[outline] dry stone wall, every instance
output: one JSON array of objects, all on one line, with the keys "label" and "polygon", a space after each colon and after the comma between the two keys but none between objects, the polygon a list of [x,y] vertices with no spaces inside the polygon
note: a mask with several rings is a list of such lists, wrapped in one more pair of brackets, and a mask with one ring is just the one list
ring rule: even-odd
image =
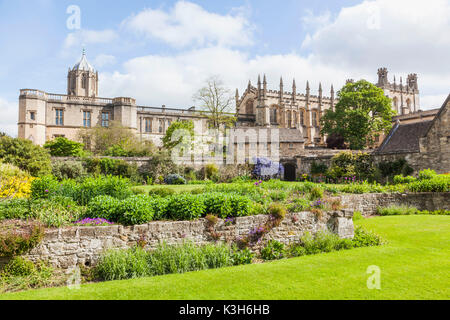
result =
[{"label": "dry stone wall", "polygon": [[450,210],[450,192],[446,193],[415,193],[401,194],[397,193],[383,194],[354,194],[341,196],[341,202],[343,206],[354,211],[360,211],[365,216],[373,215],[377,213],[377,207],[387,207],[395,205],[399,206],[403,205],[415,207],[420,210],[427,210],[431,211],[440,210]]},{"label": "dry stone wall", "polygon": [[[250,231],[263,225],[267,222],[270,216],[260,215],[254,216],[237,218],[232,225],[226,225],[222,219],[214,226],[214,233],[218,239],[214,239],[209,222],[205,219],[194,221],[172,222],[152,222],[148,224],[130,227],[118,226],[94,227],[76,227],[61,229],[48,230],[43,241],[25,257],[33,261],[43,260],[47,261],[56,268],[67,269],[80,265],[90,266],[95,265],[99,257],[104,250],[112,248],[129,248],[136,245],[140,240],[145,240],[148,249],[155,248],[159,243],[164,242],[168,244],[180,244],[188,240],[200,245],[210,242],[219,241],[233,242],[240,237],[246,237]],[[321,230],[329,229],[337,234],[342,238],[352,238],[354,234],[354,228],[352,218],[354,213],[350,210],[332,212],[325,212],[321,218],[310,212],[288,214],[278,227],[271,230],[253,250],[257,251],[263,244],[272,239],[288,244],[297,241],[307,232],[314,234]]]}]

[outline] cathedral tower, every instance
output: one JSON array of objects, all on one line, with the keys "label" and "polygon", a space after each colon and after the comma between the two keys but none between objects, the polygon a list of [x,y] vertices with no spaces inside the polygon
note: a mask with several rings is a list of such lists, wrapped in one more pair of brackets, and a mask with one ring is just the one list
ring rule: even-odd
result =
[{"label": "cathedral tower", "polygon": [[69,69],[68,75],[68,79],[67,94],[70,96],[98,97],[98,73],[94,69],[88,62],[86,56],[84,48],[83,53],[80,61],[71,69]]}]

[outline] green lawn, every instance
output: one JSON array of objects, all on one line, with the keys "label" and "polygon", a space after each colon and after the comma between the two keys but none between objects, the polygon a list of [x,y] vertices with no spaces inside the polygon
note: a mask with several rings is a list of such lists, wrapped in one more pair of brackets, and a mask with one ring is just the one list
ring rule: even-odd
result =
[{"label": "green lawn", "polygon": [[[450,299],[450,216],[395,216],[393,217],[380,217],[358,221],[358,224],[376,232],[389,242],[386,246],[365,248],[286,260],[269,263],[150,278],[85,285],[79,290],[71,290],[64,288],[44,289],[0,296],[0,299],[193,299],[387,299]],[[371,264],[381,267],[381,290],[369,290],[366,285],[367,277],[366,270]]]}]

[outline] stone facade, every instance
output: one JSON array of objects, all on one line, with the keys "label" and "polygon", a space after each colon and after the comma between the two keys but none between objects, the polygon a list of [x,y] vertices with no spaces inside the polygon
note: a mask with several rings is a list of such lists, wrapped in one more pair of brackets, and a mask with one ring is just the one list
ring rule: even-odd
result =
[{"label": "stone facade", "polygon": [[[269,90],[265,74],[262,82],[259,76],[257,87],[252,86],[250,81],[242,97],[236,90],[236,101],[239,126],[287,128],[299,130],[304,137],[306,146],[324,145],[325,137],[320,134],[320,120],[326,110],[333,109],[337,101],[333,85],[328,96],[324,96],[322,85],[319,83],[318,95],[312,95],[309,80],[306,85],[306,94],[297,94],[297,87],[294,79],[291,92],[284,91],[284,83],[281,77],[279,90]],[[398,86],[394,77],[394,83],[388,82],[388,72],[386,68],[379,68],[378,73],[378,81],[376,85],[384,90],[386,96],[392,99],[392,108],[400,115],[412,114],[420,109],[417,75],[413,74],[408,75],[408,83],[404,86],[401,80]]]},{"label": "stone facade", "polygon": [[442,210],[450,210],[450,192],[445,193],[416,193],[400,194],[396,193],[384,194],[354,194],[341,196],[342,205],[350,210],[362,212],[364,216],[376,215],[378,207],[384,208],[384,207],[405,205],[414,207],[420,210],[427,210],[431,211]]},{"label": "stone facade", "polygon": [[[32,261],[47,260],[56,268],[67,269],[79,265],[94,266],[102,252],[106,249],[113,248],[128,248],[136,245],[139,240],[145,239],[148,249],[155,248],[159,243],[164,242],[168,244],[180,244],[186,241],[191,241],[199,245],[214,241],[209,230],[209,223],[205,218],[195,221],[171,222],[154,222],[144,225],[128,227],[118,226],[96,227],[76,227],[61,229],[48,230],[41,244],[30,252],[26,257]],[[321,230],[330,229],[342,238],[352,238],[354,234],[353,218],[353,212],[349,210],[327,212],[320,218],[310,212],[288,214],[282,222],[280,226],[273,229],[267,234],[259,245],[252,249],[259,250],[264,243],[271,239],[277,240],[286,244],[297,241],[307,232],[314,234]],[[214,226],[215,232],[220,235],[219,241],[234,241],[238,238],[248,235],[250,231],[263,225],[267,222],[269,216],[262,215],[237,218],[234,225],[226,226],[222,219]]]}]

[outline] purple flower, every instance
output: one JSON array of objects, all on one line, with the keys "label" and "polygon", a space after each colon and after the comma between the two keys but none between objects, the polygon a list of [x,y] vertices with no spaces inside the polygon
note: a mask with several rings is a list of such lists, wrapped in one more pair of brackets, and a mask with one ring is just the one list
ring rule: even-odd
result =
[{"label": "purple flower", "polygon": [[45,193],[49,193],[49,190],[45,190]]}]

